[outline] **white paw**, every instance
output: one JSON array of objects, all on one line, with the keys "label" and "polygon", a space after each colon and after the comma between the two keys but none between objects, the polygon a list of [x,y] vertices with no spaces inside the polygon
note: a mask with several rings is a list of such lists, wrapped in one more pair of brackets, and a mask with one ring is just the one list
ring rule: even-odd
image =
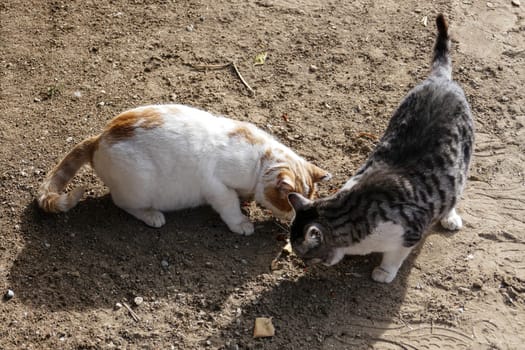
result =
[{"label": "white paw", "polygon": [[154,210],[148,210],[143,213],[143,214],[141,218],[146,225],[156,228],[158,228],[162,227],[165,223],[166,222],[164,214],[162,212]]},{"label": "white paw", "polygon": [[450,230],[458,230],[462,228],[462,220],[460,216],[454,211],[440,221],[441,224],[445,229]]},{"label": "white paw", "polygon": [[390,272],[380,266],[378,266],[373,270],[372,275],[372,279],[377,282],[384,283],[389,283],[393,281],[397,274],[397,270],[393,271],[394,272],[390,271]]},{"label": "white paw", "polygon": [[236,224],[228,224],[228,226],[232,232],[233,232],[244,235],[250,235],[254,233],[254,227],[253,223],[250,222],[248,218],[245,217],[240,223]]}]

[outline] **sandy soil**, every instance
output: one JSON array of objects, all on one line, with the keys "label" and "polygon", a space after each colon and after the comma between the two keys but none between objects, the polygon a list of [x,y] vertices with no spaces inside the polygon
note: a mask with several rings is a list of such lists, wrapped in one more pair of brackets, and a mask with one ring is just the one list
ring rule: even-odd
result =
[{"label": "sandy soil", "polygon": [[[0,2],[0,229],[0,292],[12,289],[16,297],[0,303],[0,349],[371,349],[519,349],[525,341],[525,87],[525,22],[523,8],[512,5],[510,0],[363,1],[259,0],[208,1],[124,0],[106,2],[89,0],[7,0]],[[469,184],[459,209],[467,227],[454,235],[435,229],[405,264],[392,285],[376,284],[368,277],[379,256],[349,257],[335,267],[316,267],[305,271],[293,258],[284,259],[277,270],[270,271],[270,262],[282,248],[285,229],[253,204],[247,208],[257,223],[257,233],[249,238],[232,234],[209,207],[168,214],[167,225],[158,230],[147,228],[111,204],[106,187],[86,168],[74,181],[88,186],[87,198],[66,215],[45,215],[33,205],[36,189],[48,170],[77,142],[100,131],[105,122],[121,111],[140,105],[178,101],[259,125],[312,161],[332,171],[336,178],[320,190],[323,196],[339,187],[360,165],[374,145],[374,135],[382,134],[390,114],[407,91],[426,76],[434,35],[434,16],[440,11],[448,16],[454,38],[454,77],[463,85],[472,107],[478,130]],[[234,60],[256,94],[252,97],[232,70],[201,72],[190,69],[190,64],[217,64]],[[255,317],[272,317],[277,332],[273,338],[252,338]],[[265,50],[269,55],[264,65],[253,66],[254,57]],[[124,307],[116,308],[117,303],[128,303],[141,320],[135,321]],[[137,295],[145,301],[137,307],[132,302]]]}]

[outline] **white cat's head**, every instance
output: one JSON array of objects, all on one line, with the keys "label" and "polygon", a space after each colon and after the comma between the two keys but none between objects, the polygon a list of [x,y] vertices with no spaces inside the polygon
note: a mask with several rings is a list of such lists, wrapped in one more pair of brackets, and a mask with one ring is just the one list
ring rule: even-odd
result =
[{"label": "white cat's head", "polygon": [[293,218],[294,213],[293,209],[288,200],[288,194],[293,192],[300,193],[307,198],[314,199],[317,191],[316,183],[323,181],[328,181],[332,177],[330,173],[301,158],[295,159],[287,158],[285,162],[275,162],[267,167],[262,178],[262,183],[259,187],[255,195],[256,201],[272,211],[274,216],[289,220]]}]

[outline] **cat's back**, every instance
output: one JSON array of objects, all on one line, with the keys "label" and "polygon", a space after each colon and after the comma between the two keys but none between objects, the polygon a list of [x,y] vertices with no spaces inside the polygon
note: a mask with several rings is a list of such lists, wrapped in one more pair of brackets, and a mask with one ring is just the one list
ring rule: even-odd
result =
[{"label": "cat's back", "polygon": [[411,163],[419,161],[428,155],[444,153],[449,153],[453,149],[464,144],[470,147],[473,141],[473,124],[470,109],[463,91],[459,85],[450,80],[438,78],[429,78],[411,90],[403,100],[392,116],[386,131],[375,151],[374,158],[399,165]]}]

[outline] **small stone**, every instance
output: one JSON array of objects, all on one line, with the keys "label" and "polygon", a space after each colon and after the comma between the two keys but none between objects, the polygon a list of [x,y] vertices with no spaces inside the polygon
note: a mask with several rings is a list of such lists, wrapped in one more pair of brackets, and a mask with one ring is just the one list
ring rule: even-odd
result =
[{"label": "small stone", "polygon": [[210,340],[206,340],[205,345],[207,346],[211,346],[211,341]]},{"label": "small stone", "polygon": [[46,248],[50,248],[52,246],[47,242],[45,242],[44,245]]},{"label": "small stone", "polygon": [[227,347],[227,350],[239,350],[239,346],[238,345],[234,343],[230,343]]},{"label": "small stone", "polygon": [[207,262],[206,261],[205,266],[209,268],[213,267],[213,264],[211,262]]},{"label": "small stone", "polygon": [[483,284],[481,280],[478,279],[476,280],[472,283],[472,288],[478,290],[482,289],[483,288]]},{"label": "small stone", "polygon": [[141,297],[135,297],[134,299],[134,303],[137,307],[138,306],[143,303],[143,298]]},{"label": "small stone", "polygon": [[66,137],[66,142],[69,143],[73,141],[73,137],[68,137],[67,139]]},{"label": "small stone", "polygon": [[165,269],[167,269],[169,266],[169,262],[167,260],[163,259],[161,262],[161,267]]},{"label": "small stone", "polygon": [[246,264],[248,263],[246,259],[241,259],[241,263],[244,265],[248,265]]},{"label": "small stone", "polygon": [[203,21],[207,18],[204,16],[200,16],[199,19],[201,22],[205,22]]},{"label": "small stone", "polygon": [[495,7],[493,6],[495,5],[490,2],[487,2],[486,5],[487,7],[491,8]]},{"label": "small stone", "polygon": [[78,91],[73,92],[73,97],[78,99],[82,97],[82,93],[81,92],[77,90]]},{"label": "small stone", "polygon": [[15,295],[13,290],[9,289],[8,289],[4,295],[4,299],[7,301],[11,300],[14,296]]},{"label": "small stone", "polygon": [[37,97],[35,97],[34,100],[34,102],[39,103],[37,102],[41,102],[41,99]]},{"label": "small stone", "polygon": [[106,102],[102,101],[98,103],[98,106],[102,107],[103,105],[104,107],[105,103]]},{"label": "small stone", "polygon": [[20,175],[24,177],[27,177],[28,176],[27,172],[23,171],[20,171]]},{"label": "small stone", "polygon": [[177,95],[173,93],[171,94],[170,95],[170,101],[175,102],[177,101]]},{"label": "small stone", "polygon": [[511,2],[513,6],[520,7],[520,0],[512,0]]},{"label": "small stone", "polygon": [[317,71],[318,69],[318,67],[314,65],[312,65],[309,67],[309,71],[312,72],[312,73]]},{"label": "small stone", "polygon": [[192,25],[188,25],[186,28],[186,29],[188,32],[192,32],[194,30],[194,26],[191,24]]},{"label": "small stone", "polygon": [[118,310],[122,308],[124,306],[119,302],[117,302],[114,307],[115,310]]}]

